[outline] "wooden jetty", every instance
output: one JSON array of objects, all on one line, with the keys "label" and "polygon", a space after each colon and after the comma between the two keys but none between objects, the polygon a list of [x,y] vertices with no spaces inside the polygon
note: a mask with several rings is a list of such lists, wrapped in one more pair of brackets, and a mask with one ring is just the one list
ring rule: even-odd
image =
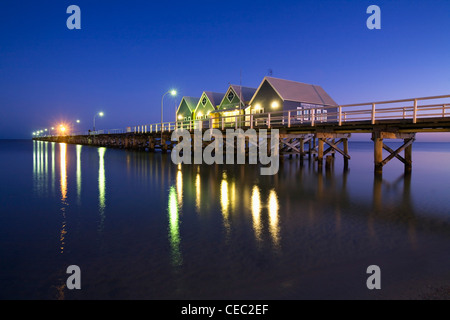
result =
[{"label": "wooden jetty", "polygon": [[[450,132],[450,95],[437,96],[346,105],[322,108],[318,110],[313,109],[307,114],[290,110],[266,113],[237,115],[232,116],[191,121],[180,121],[129,127],[123,129],[103,130],[92,132],[73,133],[69,135],[58,135],[33,137],[37,140],[119,148],[153,151],[158,149],[164,152],[171,151],[176,142],[171,140],[172,132],[177,129],[187,129],[193,137],[195,129],[204,132],[209,129],[217,129],[224,133],[229,129],[255,129],[258,133],[264,128],[269,136],[273,129],[279,130],[279,154],[282,159],[287,156],[300,158],[301,162],[305,156],[316,161],[321,169],[324,162],[329,165],[335,155],[340,154],[344,160],[344,166],[348,167],[350,157],[348,141],[354,133],[371,133],[374,146],[374,173],[382,173],[383,167],[395,158],[403,163],[406,173],[412,169],[412,149],[417,133],[428,132]],[[404,143],[395,150],[386,145],[384,140],[399,139]],[[389,155],[383,159],[383,151],[387,151]],[[246,141],[246,148],[250,144]]]}]

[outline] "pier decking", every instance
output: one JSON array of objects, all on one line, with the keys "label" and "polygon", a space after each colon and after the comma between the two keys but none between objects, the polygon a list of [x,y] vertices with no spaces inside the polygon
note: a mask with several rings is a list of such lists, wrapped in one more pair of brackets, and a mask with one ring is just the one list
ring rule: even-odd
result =
[{"label": "pier decking", "polygon": [[[302,160],[305,156],[315,159],[321,168],[324,161],[328,164],[332,159],[326,155],[343,155],[345,168],[351,158],[348,147],[348,141],[353,133],[371,133],[374,144],[374,167],[376,173],[381,173],[385,165],[394,158],[404,163],[405,171],[410,171],[412,167],[412,147],[417,133],[428,132],[450,132],[450,95],[437,96],[346,105],[310,110],[309,114],[292,111],[285,111],[227,116],[193,121],[180,121],[129,127],[121,129],[74,133],[67,135],[34,137],[38,140],[100,146],[153,151],[159,149],[163,152],[169,152],[177,141],[171,141],[172,132],[177,129],[187,129],[193,135],[194,130],[216,129],[224,132],[228,129],[252,129],[259,130],[266,129],[269,135],[271,130],[275,129],[279,130],[280,138],[279,143],[280,157],[295,156]],[[404,142],[398,149],[393,150],[383,142],[388,139],[400,139]],[[383,159],[383,149],[390,154]]]}]

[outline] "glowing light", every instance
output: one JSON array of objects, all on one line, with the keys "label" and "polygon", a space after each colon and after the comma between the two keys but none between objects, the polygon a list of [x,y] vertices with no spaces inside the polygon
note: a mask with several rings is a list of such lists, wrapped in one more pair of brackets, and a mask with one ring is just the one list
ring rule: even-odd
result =
[{"label": "glowing light", "polygon": [[105,218],[104,213],[106,205],[106,184],[105,171],[104,156],[106,152],[106,148],[102,147],[98,149],[99,159],[98,185],[99,193],[99,212],[100,216],[99,231],[103,231],[104,220]]},{"label": "glowing light", "polygon": [[200,175],[198,172],[196,175],[195,185],[196,191],[196,207],[198,212],[200,211],[201,197],[201,184]]},{"label": "glowing light", "polygon": [[169,221],[169,239],[171,247],[172,262],[174,266],[179,266],[182,264],[182,260],[180,248],[180,243],[181,241],[179,229],[179,214],[177,200],[177,193],[175,187],[171,185],[169,193],[168,209]]},{"label": "glowing light", "polygon": [[76,123],[80,123],[81,121],[80,120],[76,120]]},{"label": "glowing light", "polygon": [[102,116],[103,118],[104,114],[103,112],[99,112],[98,114],[101,118]]},{"label": "glowing light", "polygon": [[222,210],[223,215],[226,217],[228,216],[229,195],[228,192],[228,183],[226,179],[226,175],[225,174],[221,182],[221,188],[220,199]]},{"label": "glowing light", "polygon": [[279,244],[279,205],[277,195],[275,191],[271,189],[269,196],[268,202],[269,220],[269,228],[272,239],[275,245],[278,246]]},{"label": "glowing light", "polygon": [[179,115],[178,118],[178,120],[183,120],[183,116],[181,115]]},{"label": "glowing light", "polygon": [[61,253],[64,253],[65,243],[65,235],[67,234],[66,225],[66,214],[65,209],[67,205],[67,177],[66,166],[67,164],[66,159],[67,145],[61,142],[60,147],[60,181],[61,201],[63,206],[61,208],[63,219],[62,225],[60,233],[60,245]]},{"label": "glowing light", "polygon": [[256,104],[255,107],[256,111],[257,110],[261,109],[261,105],[260,104]]},{"label": "glowing light", "polygon": [[202,112],[200,112],[196,115],[199,117],[202,117],[203,116]]},{"label": "glowing light", "polygon": [[66,128],[62,125],[61,124],[60,130],[61,132],[65,132],[66,130]]},{"label": "glowing light", "polygon": [[173,96],[176,96],[177,95],[177,91],[175,90],[171,90],[170,94]]},{"label": "glowing light", "polygon": [[66,157],[67,145],[61,142],[60,147],[60,181],[61,195],[61,199],[64,203],[67,197],[67,184],[66,163]]},{"label": "glowing light", "polygon": [[224,172],[221,184],[220,200],[225,228],[227,232],[228,234],[230,230],[229,213],[228,211],[229,203],[228,184],[226,175]]},{"label": "glowing light", "polygon": [[178,198],[178,202],[180,209],[182,205],[183,189],[182,170],[181,172],[180,167],[178,171],[177,170],[176,185]]},{"label": "glowing light", "polygon": [[279,103],[277,101],[273,101],[275,102],[272,102],[271,107],[274,108],[274,109],[279,107]]},{"label": "glowing light", "polygon": [[82,145],[76,145],[76,171],[77,189],[77,197],[78,201],[80,201],[81,193],[81,155]]},{"label": "glowing light", "polygon": [[258,186],[254,185],[252,192],[251,201],[251,206],[253,222],[253,226],[255,234],[256,239],[259,241],[261,240],[261,231],[262,227],[261,220],[261,201],[260,192]]}]

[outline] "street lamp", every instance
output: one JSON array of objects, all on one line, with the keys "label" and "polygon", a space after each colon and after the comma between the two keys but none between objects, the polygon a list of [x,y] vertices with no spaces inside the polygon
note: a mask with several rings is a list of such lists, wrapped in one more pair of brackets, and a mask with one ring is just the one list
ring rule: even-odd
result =
[{"label": "street lamp", "polygon": [[171,94],[172,96],[176,96],[177,92],[176,90],[171,90],[167,92],[162,96],[161,105],[161,139],[162,141],[163,133],[163,102],[164,98],[167,94]]},{"label": "street lamp", "polygon": [[96,128],[95,130],[95,120],[97,115],[101,117],[105,116],[104,115],[104,113],[102,112],[97,113],[95,116],[94,114],[93,123],[93,130],[95,133]]}]

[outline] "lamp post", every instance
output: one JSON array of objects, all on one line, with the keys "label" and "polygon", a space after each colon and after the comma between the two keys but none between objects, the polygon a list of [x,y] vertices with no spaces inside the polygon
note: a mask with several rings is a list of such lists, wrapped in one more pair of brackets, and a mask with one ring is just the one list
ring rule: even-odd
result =
[{"label": "lamp post", "polygon": [[167,92],[162,96],[161,105],[161,137],[161,142],[162,144],[163,130],[163,104],[164,98],[167,94],[171,94],[172,96],[176,96],[177,92],[176,90],[171,90]]},{"label": "lamp post", "polygon": [[[77,132],[75,130],[76,126],[74,123],[71,123],[71,133],[74,134]],[[76,124],[80,124],[81,122],[78,118],[75,122]]]},{"label": "lamp post", "polygon": [[105,116],[104,115],[104,113],[102,112],[98,112],[100,113],[95,114],[93,120],[93,129],[94,133],[96,131],[95,126],[95,120],[97,115],[101,117]]}]

